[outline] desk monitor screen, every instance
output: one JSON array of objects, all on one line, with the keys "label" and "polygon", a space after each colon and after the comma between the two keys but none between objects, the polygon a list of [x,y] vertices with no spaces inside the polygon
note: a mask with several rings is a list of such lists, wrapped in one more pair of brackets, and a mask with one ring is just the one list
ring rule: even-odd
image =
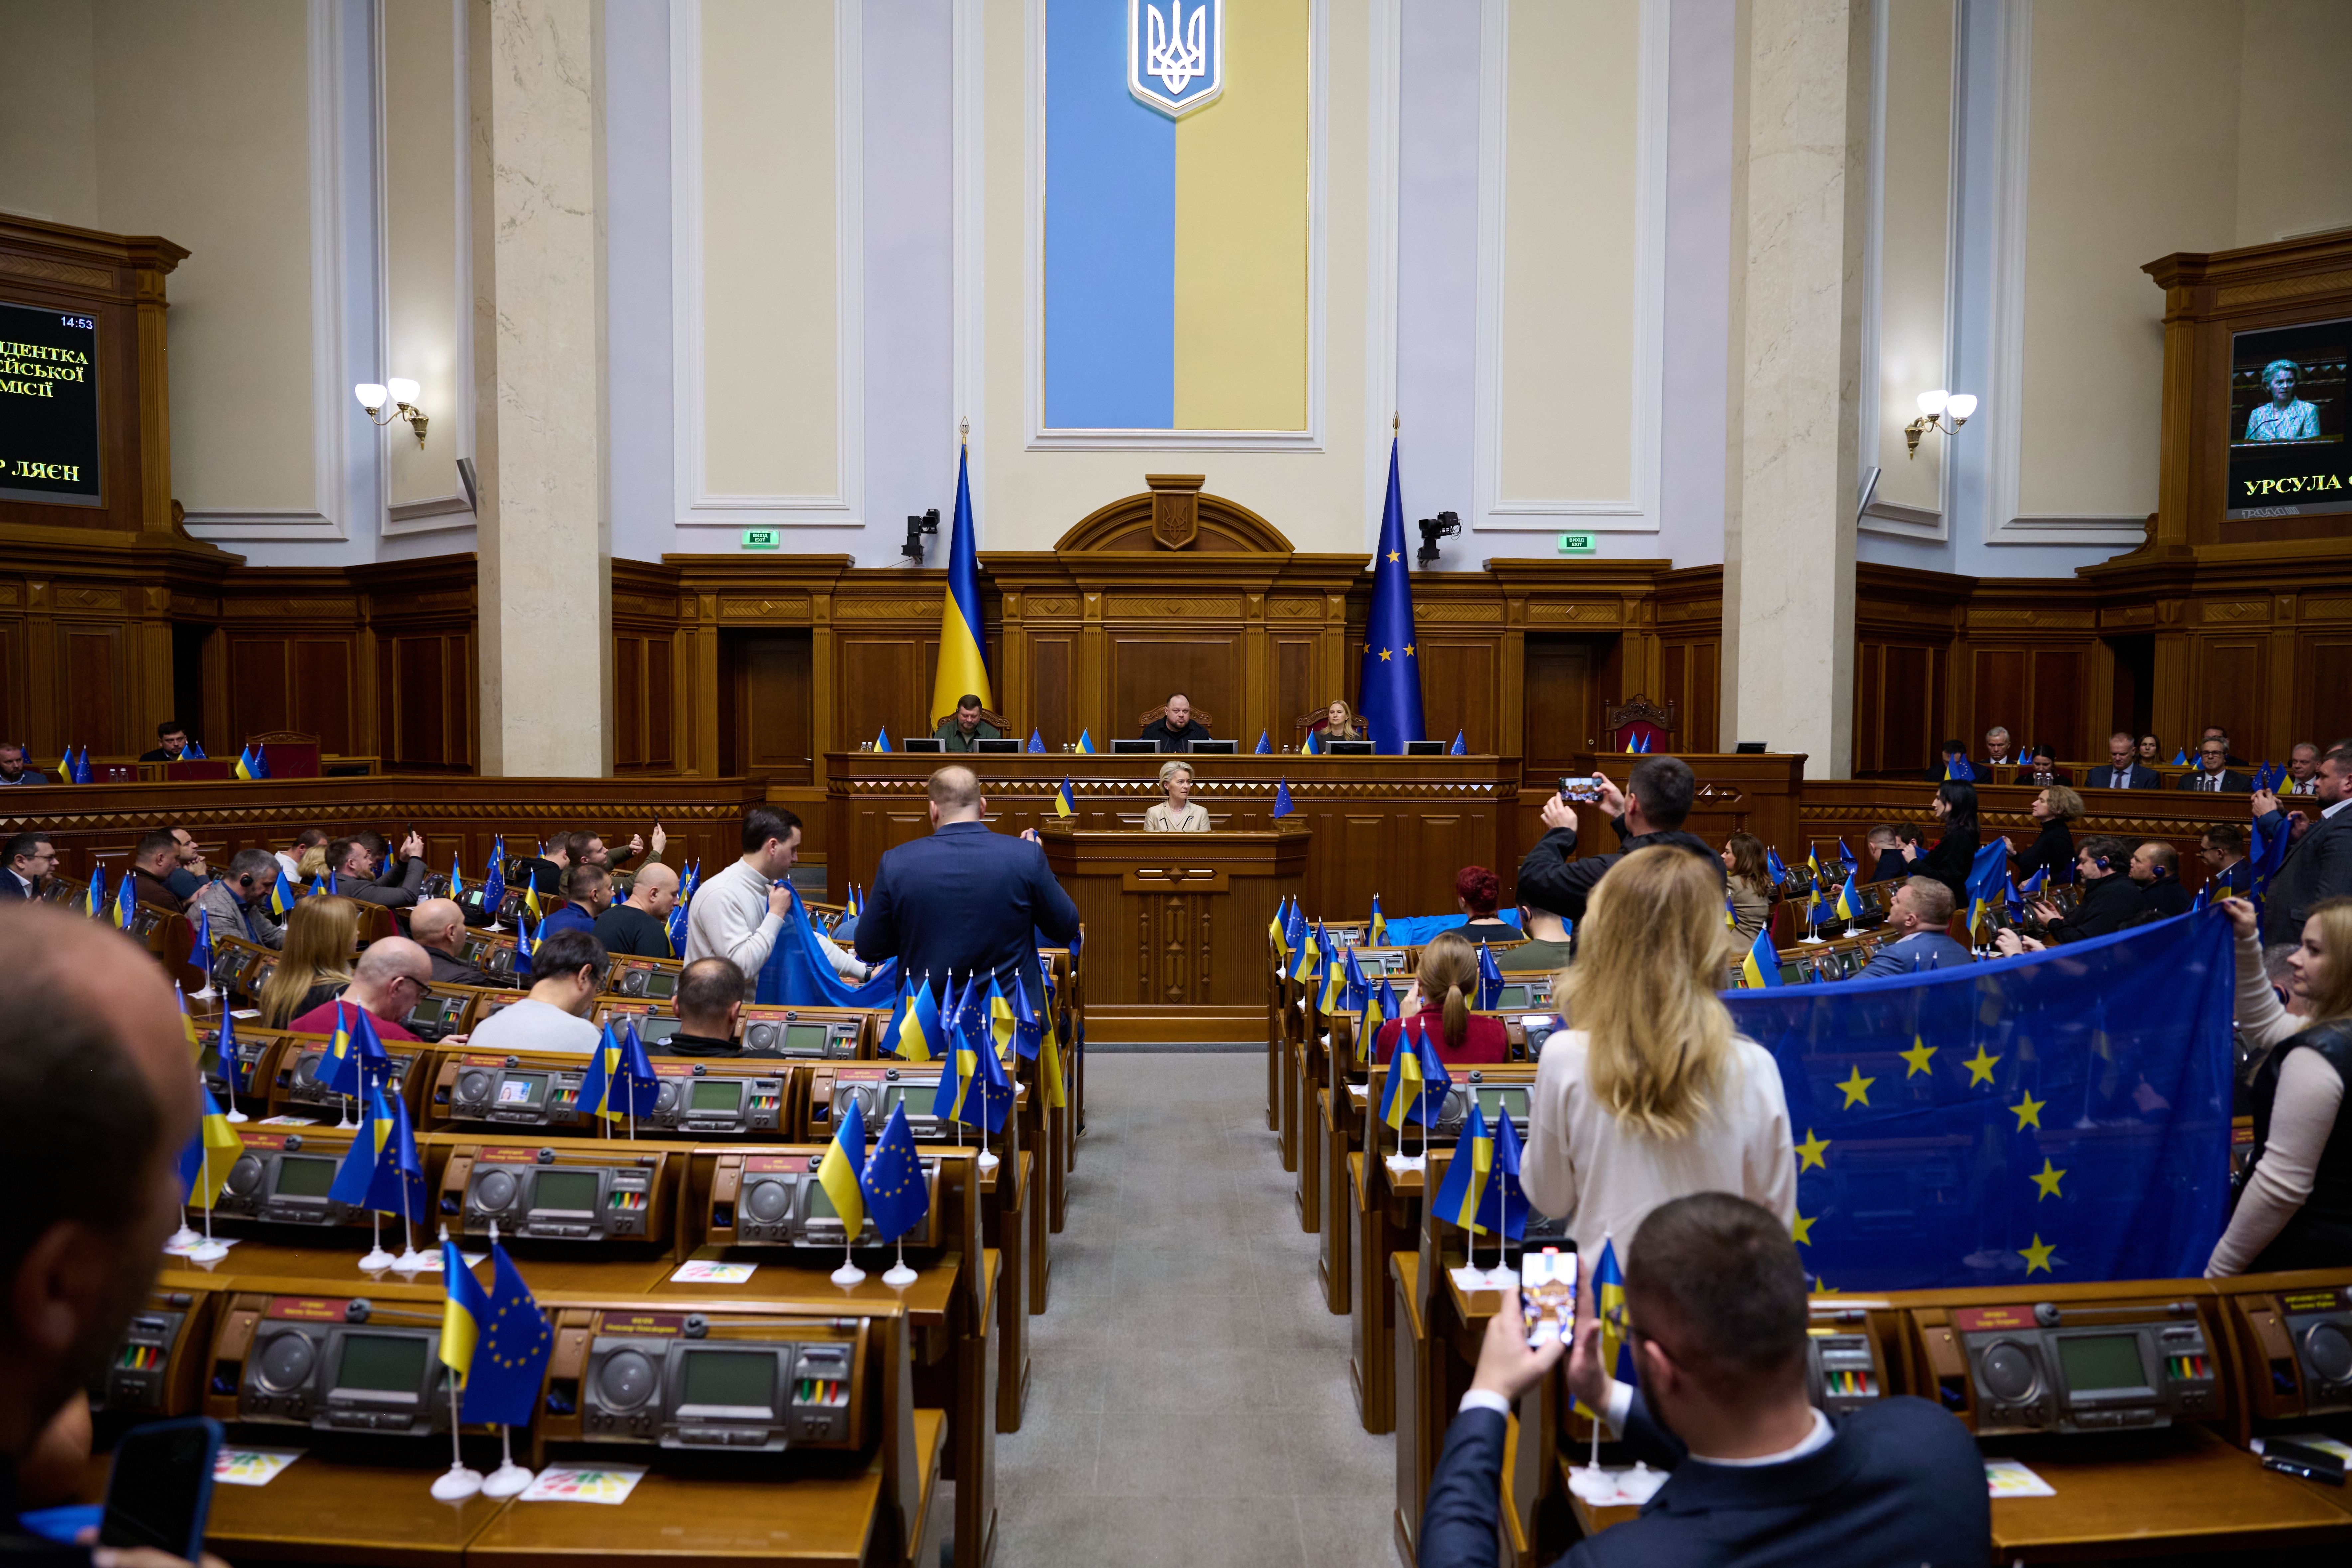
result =
[{"label": "desk monitor screen", "polygon": [[734,1079],[703,1079],[691,1081],[688,1109],[691,1111],[735,1111],[739,1109],[743,1086],[742,1080]]},{"label": "desk monitor screen", "polygon": [[509,1073],[501,1076],[497,1089],[496,1100],[499,1105],[536,1106],[543,1102],[549,1075],[541,1073]]},{"label": "desk monitor screen", "polygon": [[[931,1103],[938,1091],[937,1080],[911,1083],[887,1083],[883,1088],[880,1104],[871,1124],[877,1125],[886,1124],[892,1110],[903,1104],[908,1106],[909,1117],[929,1117],[931,1113]],[[909,1098],[917,1090],[922,1091],[919,1097]]]},{"label": "desk monitor screen", "polygon": [[1735,754],[1766,754],[1767,743],[1755,742],[1736,742]]},{"label": "desk monitor screen", "polygon": [[1369,741],[1334,741],[1328,742],[1328,752],[1333,755],[1362,756],[1373,754],[1373,744]]},{"label": "desk monitor screen", "polygon": [[829,1031],[824,1023],[792,1023],[785,1026],[783,1048],[784,1054],[823,1056],[827,1040]]},{"label": "desk monitor screen", "polygon": [[998,738],[975,738],[971,743],[971,750],[976,753],[1020,753],[1024,742],[1012,737]]},{"label": "desk monitor screen", "polygon": [[777,1359],[774,1351],[762,1348],[753,1351],[739,1351],[688,1349],[684,1352],[680,1392],[682,1406],[688,1409],[773,1415]]},{"label": "desk monitor screen", "polygon": [[1110,743],[1112,752],[1116,754],[1157,754],[1159,745],[1155,741],[1140,739],[1115,739]]},{"label": "desk monitor screen", "polygon": [[1494,1010],[1502,1011],[1524,1011],[1534,1005],[1531,985],[1522,984],[1507,984],[1501,988]]},{"label": "desk monitor screen", "polygon": [[906,752],[918,752],[937,753],[944,752],[944,742],[937,737],[902,738],[901,748]]},{"label": "desk monitor screen", "polygon": [[1480,1086],[1475,1090],[1479,1110],[1490,1128],[1506,1114],[1516,1121],[1525,1122],[1528,1110],[1528,1090],[1525,1088]]},{"label": "desk monitor screen", "polygon": [[1446,754],[1446,744],[1441,740],[1409,741],[1406,744],[1406,754],[1414,756],[1441,755]]},{"label": "desk monitor screen", "polygon": [[336,1390],[415,1395],[423,1383],[429,1343],[425,1336],[355,1333],[342,1334]]},{"label": "desk monitor screen", "polygon": [[2130,1390],[2148,1390],[2149,1381],[2140,1359],[2138,1335],[2129,1333],[2090,1336],[2063,1336],[2058,1342],[2060,1364],[2071,1394],[2078,1396],[2087,1394]]},{"label": "desk monitor screen", "polygon": [[1230,739],[1205,739],[1191,742],[1188,748],[1191,752],[1198,754],[1234,754],[1238,748],[1237,741]]},{"label": "desk monitor screen", "polygon": [[641,1042],[649,1046],[665,1041],[682,1028],[681,1021],[673,1016],[649,1015],[638,1016],[635,1021]]},{"label": "desk monitor screen", "polygon": [[578,1213],[593,1213],[597,1205],[599,1181],[594,1171],[542,1170],[537,1173],[532,1193],[531,1206],[534,1211],[558,1211]]},{"label": "desk monitor screen", "polygon": [[277,1174],[272,1195],[303,1198],[326,1198],[333,1181],[338,1163],[330,1159],[282,1154],[277,1163]]}]

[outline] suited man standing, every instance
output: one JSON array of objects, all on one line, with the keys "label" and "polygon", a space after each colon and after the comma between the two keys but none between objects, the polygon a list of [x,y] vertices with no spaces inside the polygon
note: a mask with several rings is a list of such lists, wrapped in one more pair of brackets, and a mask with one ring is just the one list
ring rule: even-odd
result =
[{"label": "suited man standing", "polygon": [[1034,830],[1017,838],[994,833],[985,824],[986,803],[975,774],[967,766],[950,765],[934,772],[928,785],[932,835],[896,847],[883,856],[855,937],[856,954],[871,963],[897,955],[902,974],[941,989],[954,976],[988,969],[1009,995],[1017,975],[1033,1006],[1042,1008],[1045,991],[1036,952],[1037,936],[1064,944],[1079,935],[1079,912],[1051,874]]},{"label": "suited man standing", "polygon": [[2126,732],[2117,732],[2109,737],[2111,764],[2088,770],[2084,786],[2093,788],[2136,789],[2153,789],[2160,786],[2160,777],[2155,770],[2138,762],[2134,738]]},{"label": "suited man standing", "polygon": [[[2304,924],[2313,907],[2326,899],[2352,894],[2352,738],[2336,742],[2321,759],[2311,798],[2321,813],[2288,848],[2284,861],[2270,879],[2264,903],[2263,942],[2300,942]],[[2285,826],[2276,795],[2265,791],[2252,796],[2254,817],[2268,834]]]},{"label": "suited man standing", "polygon": [[2200,742],[2198,772],[2183,776],[2176,787],[2180,790],[2205,793],[2250,793],[2252,781],[2244,774],[2228,767],[2229,749],[2226,739],[2210,733]]},{"label": "suited man standing", "polygon": [[[1583,1540],[1560,1561],[1570,1568],[1623,1564],[1709,1565],[1767,1561],[1872,1568],[1892,1563],[1976,1568],[1990,1556],[1990,1511],[1980,1453],[1964,1426],[1927,1400],[1889,1395],[1835,1421],[1808,1403],[1806,1273],[1786,1224],[1759,1206],[1723,1193],[1702,1193],[1674,1200],[1646,1216],[1625,1255],[1627,1338],[1639,1387],[1613,1382],[1601,1363],[1598,1324],[1583,1289],[1567,1381],[1570,1391],[1604,1415],[1640,1460],[1673,1472],[1637,1520]],[[1509,1411],[1561,1359],[1559,1341],[1530,1350],[1516,1290],[1508,1291],[1485,1338],[1473,1382],[1446,1437],[1424,1507],[1417,1556],[1422,1568],[1492,1568],[1498,1561],[1499,1481]]]}]

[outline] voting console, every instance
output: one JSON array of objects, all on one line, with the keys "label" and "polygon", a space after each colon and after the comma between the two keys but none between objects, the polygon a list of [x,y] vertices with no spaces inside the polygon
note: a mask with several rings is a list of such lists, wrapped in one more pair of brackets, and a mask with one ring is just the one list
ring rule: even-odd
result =
[{"label": "voting console", "polygon": [[241,1293],[230,1297],[221,1316],[207,1388],[206,1413],[226,1421],[400,1436],[447,1432],[448,1405],[438,1352],[441,1314],[437,1300],[383,1300],[344,1296]]},{"label": "voting console", "polygon": [[2240,1346],[2250,1420],[2258,1424],[2352,1412],[2352,1284],[2340,1270],[2298,1274],[2246,1277],[2212,1282],[2222,1300],[2225,1318]]},{"label": "voting console", "polygon": [[[336,1173],[360,1128],[320,1125],[295,1128],[248,1123],[236,1128],[242,1146],[228,1173],[213,1212],[219,1218],[310,1227],[369,1224],[369,1215],[329,1196]],[[426,1160],[429,1181],[431,1161],[422,1142],[419,1158]],[[431,1217],[422,1213],[414,1217],[422,1222]]]},{"label": "voting console", "polygon": [[94,1416],[123,1417],[134,1422],[195,1415],[200,1405],[210,1351],[215,1294],[210,1290],[152,1289],[129,1323],[113,1357],[87,1390]]},{"label": "voting console", "polygon": [[520,1145],[443,1137],[448,1152],[438,1186],[440,1213],[455,1233],[487,1236],[495,1222],[502,1237],[572,1241],[667,1242],[670,1238],[682,1149],[656,1142],[561,1139]]},{"label": "voting console", "polygon": [[873,1415],[869,1394],[879,1335],[875,1320],[782,1312],[750,1314],[613,1308],[558,1310],[544,1404],[543,1436],[550,1441],[771,1455],[793,1447],[856,1450],[864,1448]]},{"label": "voting console", "polygon": [[[828,1146],[793,1148],[696,1151],[695,1193],[708,1194],[698,1203],[707,1240],[713,1245],[820,1249],[837,1254],[847,1241],[844,1223],[817,1176]],[[919,1161],[930,1202],[923,1219],[903,1239],[908,1247],[932,1247],[940,1244],[942,1219],[940,1185],[941,1155],[933,1153]],[[868,1247],[885,1244],[868,1215],[853,1244]],[[698,1167],[708,1158],[712,1168],[706,1187]]]}]

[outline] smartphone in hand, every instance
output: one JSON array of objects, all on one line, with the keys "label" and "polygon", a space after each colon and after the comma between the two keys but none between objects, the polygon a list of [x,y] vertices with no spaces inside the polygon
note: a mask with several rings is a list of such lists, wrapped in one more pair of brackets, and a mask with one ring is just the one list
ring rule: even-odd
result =
[{"label": "smartphone in hand", "polygon": [[1559,792],[1561,799],[1572,802],[1591,803],[1600,799],[1600,774],[1587,776],[1562,776],[1559,781]]},{"label": "smartphone in hand", "polygon": [[214,1482],[215,1462],[223,1439],[222,1425],[209,1417],[164,1421],[137,1427],[124,1435],[115,1448],[100,1528],[99,1543],[105,1546],[153,1548],[192,1563],[201,1558]]},{"label": "smartphone in hand", "polygon": [[1576,1255],[1548,1247],[1540,1251],[1523,1255],[1521,1265],[1521,1302],[1530,1347],[1554,1341],[1573,1338],[1578,1267]]}]

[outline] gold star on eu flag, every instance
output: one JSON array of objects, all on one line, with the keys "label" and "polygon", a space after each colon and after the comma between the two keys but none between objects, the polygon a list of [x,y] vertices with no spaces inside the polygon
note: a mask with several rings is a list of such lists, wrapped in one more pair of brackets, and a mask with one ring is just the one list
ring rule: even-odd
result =
[{"label": "gold star on eu flag", "polygon": [[2055,1168],[2052,1161],[2046,1156],[2042,1173],[2032,1174],[2029,1177],[2041,1189],[2037,1202],[2053,1195],[2063,1196],[2060,1190],[2060,1182],[2068,1172],[2063,1168]]},{"label": "gold star on eu flag", "polygon": [[1800,1215],[1795,1215],[1792,1224],[1792,1237],[1799,1245],[1810,1245],[1810,1229],[1819,1216],[1809,1217]]},{"label": "gold star on eu flag", "polygon": [[1899,1054],[1907,1064],[1906,1078],[1929,1072],[1931,1060],[1937,1048],[1925,1046],[1923,1037],[1915,1034],[1914,1047]]},{"label": "gold star on eu flag", "polygon": [[2047,1104],[2047,1100],[2035,1100],[2027,1090],[2022,1096],[2021,1102],[2009,1108],[2018,1119],[2017,1130],[2021,1131],[2028,1126],[2040,1129],[2039,1116],[2041,1111]]},{"label": "gold star on eu flag", "polygon": [[2053,1271],[2052,1265],[2055,1251],[2054,1245],[2044,1244],[2037,1232],[2031,1246],[2021,1250],[2027,1262],[2026,1272],[2028,1276],[2039,1269],[2047,1272]]},{"label": "gold star on eu flag", "polygon": [[1380,658],[1383,662],[1391,661],[1391,650],[1384,648],[1380,651]]},{"label": "gold star on eu flag", "polygon": [[1800,1170],[1817,1167],[1826,1169],[1825,1152],[1831,1145],[1831,1141],[1821,1140],[1812,1129],[1809,1127],[1807,1140],[1794,1147],[1801,1162]]},{"label": "gold star on eu flag", "polygon": [[1994,1068],[2002,1058],[1989,1054],[1980,1043],[1977,1056],[1964,1060],[1962,1065],[1969,1070],[1971,1087],[1979,1083],[1990,1084]]},{"label": "gold star on eu flag", "polygon": [[1401,558],[1400,552],[1395,551],[1391,551],[1388,552],[1387,559],[1392,563],[1398,562]]},{"label": "gold star on eu flag", "polygon": [[1835,1085],[1846,1095],[1843,1109],[1860,1104],[1867,1108],[1867,1089],[1875,1082],[1874,1078],[1866,1078],[1860,1074],[1859,1067],[1856,1063],[1852,1068],[1849,1079]]}]

